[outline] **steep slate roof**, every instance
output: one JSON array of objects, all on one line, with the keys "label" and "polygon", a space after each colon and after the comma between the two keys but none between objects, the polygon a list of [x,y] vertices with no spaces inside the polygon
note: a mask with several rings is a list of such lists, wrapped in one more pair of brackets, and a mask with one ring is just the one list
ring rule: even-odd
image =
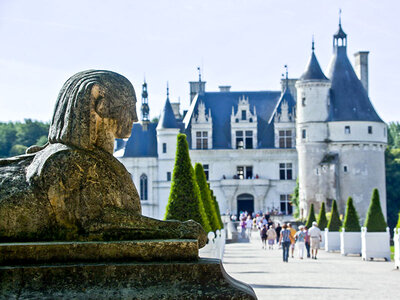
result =
[{"label": "steep slate roof", "polygon": [[330,110],[327,122],[328,121],[366,121],[383,122],[374,109],[362,84],[355,73],[353,68],[347,56],[345,46],[338,46],[330,63],[327,73],[331,81],[330,102]]},{"label": "steep slate roof", "polygon": [[156,131],[157,123],[149,123],[147,130],[143,130],[143,126],[139,123],[134,123],[130,137],[126,143],[125,151],[123,157],[157,157],[157,142]]},{"label": "steep slate roof", "polygon": [[313,50],[311,56],[309,60],[306,68],[305,71],[300,78],[300,80],[328,80],[326,76],[324,74],[320,66]]},{"label": "steep slate roof", "polygon": [[207,113],[210,108],[213,124],[213,149],[227,149],[231,148],[231,134],[230,117],[234,106],[236,114],[240,96],[249,97],[250,110],[253,114],[254,105],[256,108],[258,123],[258,143],[257,148],[274,148],[274,133],[273,124],[267,124],[281,95],[280,91],[265,91],[247,92],[206,92],[194,98],[191,106],[184,119],[185,127],[185,132],[187,135],[190,146],[191,144],[191,119],[193,114],[197,114],[197,107],[200,102],[204,102]]},{"label": "steep slate roof", "polygon": [[287,87],[286,87],[278,101],[274,110],[269,119],[268,123],[271,124],[274,120],[274,118],[277,113],[281,115],[281,111],[282,103],[286,101],[288,105],[288,112],[293,115],[294,110],[296,105],[296,102],[293,97],[291,93],[290,94],[290,89]]},{"label": "steep slate roof", "polygon": [[159,122],[157,128],[179,128],[179,126],[176,121],[174,113],[168,97],[167,97],[165,105],[162,112],[160,116]]}]

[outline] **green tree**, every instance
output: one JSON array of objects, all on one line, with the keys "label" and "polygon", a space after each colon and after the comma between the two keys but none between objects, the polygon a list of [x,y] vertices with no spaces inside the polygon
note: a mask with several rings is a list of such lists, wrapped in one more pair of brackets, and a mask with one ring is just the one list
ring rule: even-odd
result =
[{"label": "green tree", "polygon": [[7,123],[0,123],[0,157],[8,157],[11,149],[15,143],[16,140],[16,136],[17,132],[13,123],[9,122]]},{"label": "green tree", "polygon": [[218,218],[214,204],[214,202],[211,198],[210,191],[206,179],[205,173],[202,164],[196,163],[194,168],[195,172],[195,177],[200,190],[201,199],[203,203],[205,211],[211,227],[212,231],[215,231],[220,228]]},{"label": "green tree", "polygon": [[206,232],[212,231],[201,199],[200,191],[195,179],[194,172],[190,159],[187,140],[186,139],[186,135],[182,134],[178,134],[177,141],[177,147],[169,199],[166,209],[165,220],[176,220],[185,221],[191,219],[201,224]]},{"label": "green tree", "polygon": [[27,148],[26,146],[18,144],[14,144],[9,153],[10,156],[15,156],[25,154],[25,152]]},{"label": "green tree", "polygon": [[353,204],[353,200],[350,196],[347,201],[345,217],[344,216],[343,228],[344,228],[346,232],[360,232],[361,230],[359,218],[358,214]]},{"label": "green tree", "polygon": [[215,207],[218,218],[219,223],[220,227],[219,229],[225,228],[224,227],[224,225],[221,217],[218,201],[216,200],[216,196],[214,194],[212,189],[210,187],[210,191],[211,199],[213,199],[214,203],[214,207]]},{"label": "green tree", "polygon": [[314,210],[314,204],[311,204],[310,209],[308,216],[307,221],[305,226],[308,228],[311,228],[312,227],[312,223],[315,221],[316,221]]},{"label": "green tree", "polygon": [[378,189],[373,189],[370,205],[368,209],[366,219],[364,225],[364,227],[366,227],[368,232],[385,232],[386,230],[387,225],[381,208],[380,199]]},{"label": "green tree", "polygon": [[324,231],[327,226],[328,222],[326,215],[325,202],[322,202],[320,212],[319,210],[318,221],[318,226],[320,229],[320,230]]},{"label": "green tree", "polygon": [[340,231],[340,227],[342,226],[341,220],[340,219],[336,201],[337,200],[333,200],[332,205],[331,211],[331,215],[327,227],[331,232]]},{"label": "green tree", "polygon": [[396,228],[400,229],[400,213],[398,214],[399,216],[398,217],[398,221],[396,227]]},{"label": "green tree", "polygon": [[293,209],[294,207],[293,216],[295,219],[299,219],[300,215],[299,202],[299,178],[297,178],[296,183],[296,185],[293,193],[291,196],[291,202]]},{"label": "green tree", "polygon": [[30,119],[25,119],[24,123],[20,123],[18,122],[15,124],[17,132],[17,136],[16,143],[19,144],[24,145],[28,147],[34,145],[41,136],[47,136],[49,129],[49,125],[45,123],[38,121],[33,121]]}]

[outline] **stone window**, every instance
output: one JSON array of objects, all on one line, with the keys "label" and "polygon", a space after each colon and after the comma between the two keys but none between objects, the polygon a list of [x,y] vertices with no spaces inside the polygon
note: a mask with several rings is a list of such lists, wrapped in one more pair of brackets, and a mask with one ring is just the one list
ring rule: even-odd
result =
[{"label": "stone window", "polygon": [[167,181],[171,181],[171,172],[167,172]]},{"label": "stone window", "polygon": [[302,106],[306,106],[306,99],[303,95],[302,100]]},{"label": "stone window", "polygon": [[280,163],[279,166],[279,176],[280,180],[292,180],[293,178],[293,176],[292,163]]},{"label": "stone window", "polygon": [[196,149],[208,149],[208,132],[206,131],[197,131],[196,134]]},{"label": "stone window", "polygon": [[253,177],[253,167],[251,166],[238,166],[237,169],[237,179],[252,179]]},{"label": "stone window", "polygon": [[148,200],[148,180],[147,175],[143,174],[140,177],[140,200]]},{"label": "stone window", "polygon": [[253,131],[249,130],[245,131],[236,131],[236,149],[253,149]]},{"label": "stone window", "polygon": [[162,144],[162,149],[163,153],[166,153],[167,151],[167,144],[165,143]]},{"label": "stone window", "polygon": [[281,194],[280,197],[280,212],[284,215],[291,215],[292,213],[291,196],[290,194]]},{"label": "stone window", "polygon": [[302,131],[302,139],[305,139],[306,137],[306,131],[304,128]]},{"label": "stone window", "polygon": [[345,134],[350,134],[351,133],[350,126],[345,126]]},{"label": "stone window", "polygon": [[368,126],[368,134],[372,134],[373,132],[372,126]]},{"label": "stone window", "polygon": [[205,174],[207,182],[209,179],[209,165],[207,164],[203,164],[203,167]]},{"label": "stone window", "polygon": [[345,165],[343,167],[343,172],[346,173],[348,172],[348,167],[349,166]]},{"label": "stone window", "polygon": [[245,148],[248,149],[253,149],[253,132],[251,131],[245,131],[246,139]]},{"label": "stone window", "polygon": [[241,118],[242,120],[246,120],[246,114],[247,114],[246,110],[242,110],[241,113]]},{"label": "stone window", "polygon": [[292,131],[290,130],[280,130],[279,133],[279,148],[292,148]]}]

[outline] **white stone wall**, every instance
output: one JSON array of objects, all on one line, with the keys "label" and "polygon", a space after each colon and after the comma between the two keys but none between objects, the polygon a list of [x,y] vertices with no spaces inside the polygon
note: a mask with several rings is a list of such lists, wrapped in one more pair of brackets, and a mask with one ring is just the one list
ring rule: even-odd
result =
[{"label": "white stone wall", "polygon": [[[340,122],[328,122],[329,134],[329,138],[331,141],[338,142],[342,141],[345,142],[357,142],[361,143],[366,142],[380,143],[387,144],[387,127],[385,123],[376,122],[356,121],[342,121]],[[347,125],[350,129],[350,133],[346,133],[345,129]],[[371,127],[372,133],[368,133],[368,127]]]}]

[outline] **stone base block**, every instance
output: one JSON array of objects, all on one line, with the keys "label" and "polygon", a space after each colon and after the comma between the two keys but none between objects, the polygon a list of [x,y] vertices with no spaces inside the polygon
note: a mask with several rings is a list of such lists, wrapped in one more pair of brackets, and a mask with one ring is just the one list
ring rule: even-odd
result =
[{"label": "stone base block", "polygon": [[120,299],[257,299],[251,287],[230,277],[224,270],[220,260],[214,259],[199,259],[198,261],[186,262],[126,262],[88,263],[54,264],[48,265],[0,266],[0,299]]}]

